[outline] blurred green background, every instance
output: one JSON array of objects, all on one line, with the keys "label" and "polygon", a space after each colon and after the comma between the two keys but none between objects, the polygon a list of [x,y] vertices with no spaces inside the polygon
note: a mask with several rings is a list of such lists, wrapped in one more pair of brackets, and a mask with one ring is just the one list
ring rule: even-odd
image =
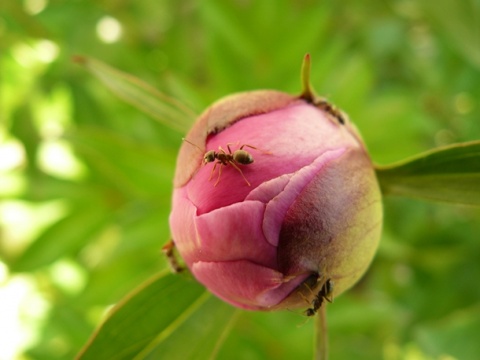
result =
[{"label": "blurred green background", "polygon": [[[89,55],[138,77],[189,105],[197,113],[219,97],[238,91],[268,88],[300,93],[300,62],[307,51],[312,55],[312,82],[317,90],[345,110],[360,129],[376,163],[387,164],[442,144],[480,139],[480,0],[297,1],[275,0],[198,1],[158,0],[5,0],[0,4],[0,117],[0,359],[70,359],[81,349],[107,308],[147,278],[167,267],[159,249],[169,237],[168,220],[175,157],[183,135],[167,128],[115,97],[96,79],[70,60],[73,55]],[[385,203],[385,227],[380,249],[366,277],[355,287],[328,307],[331,359],[478,359],[480,326],[480,211],[474,208],[434,204],[406,199],[386,198]],[[220,352],[219,359],[309,359],[312,355],[313,321],[289,311],[276,313],[242,313]]]}]

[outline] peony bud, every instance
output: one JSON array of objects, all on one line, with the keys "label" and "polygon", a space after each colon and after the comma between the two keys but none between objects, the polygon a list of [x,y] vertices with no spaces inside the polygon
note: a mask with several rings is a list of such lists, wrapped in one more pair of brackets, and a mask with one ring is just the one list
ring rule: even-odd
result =
[{"label": "peony bud", "polygon": [[[240,308],[255,310],[289,309],[308,306],[305,299],[312,299],[329,278],[334,285],[333,296],[337,295],[353,285],[365,272],[375,253],[380,236],[382,219],[381,195],[372,164],[360,137],[345,115],[326,102],[318,99],[306,99],[274,91],[254,91],[226,97],[213,105],[203,113],[188,134],[180,150],[174,182],[175,187],[170,223],[173,240],[186,264],[198,281],[220,298]],[[253,163],[244,163],[232,156],[242,147],[252,157]]]}]

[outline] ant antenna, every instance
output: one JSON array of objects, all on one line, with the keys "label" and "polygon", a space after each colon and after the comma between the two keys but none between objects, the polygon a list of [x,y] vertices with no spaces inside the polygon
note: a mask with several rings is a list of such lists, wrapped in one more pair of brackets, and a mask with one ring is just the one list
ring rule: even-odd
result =
[{"label": "ant antenna", "polygon": [[182,140],[192,145],[198,149],[202,152],[204,151],[197,145],[193,143],[187,139],[186,138],[182,138]]}]

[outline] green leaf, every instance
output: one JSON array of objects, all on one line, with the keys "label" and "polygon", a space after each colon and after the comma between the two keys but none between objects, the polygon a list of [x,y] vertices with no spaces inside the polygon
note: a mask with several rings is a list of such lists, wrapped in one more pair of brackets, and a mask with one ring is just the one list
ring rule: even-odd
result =
[{"label": "green leaf", "polygon": [[123,100],[149,115],[163,124],[182,133],[188,131],[197,115],[181,102],[162,93],[141,80],[133,76],[113,68],[97,60],[87,57],[77,56],[73,60],[82,65],[102,82],[109,89]]},{"label": "green leaf", "polygon": [[422,350],[427,354],[436,358],[444,357],[454,359],[477,359],[480,352],[480,344],[478,341],[478,336],[480,329],[480,309],[477,305],[473,307],[459,310],[446,317],[440,319],[423,325],[416,326],[413,333]]},{"label": "green leaf", "polygon": [[57,260],[80,249],[84,244],[101,231],[111,218],[111,214],[104,207],[96,205],[86,204],[85,205],[74,208],[66,217],[55,223],[44,231],[19,258],[15,260],[11,266],[12,271],[22,272],[31,271],[43,266],[48,265]]},{"label": "green leaf", "polygon": [[143,143],[100,128],[84,127],[66,135],[66,139],[70,141],[77,151],[84,158],[91,169],[96,171],[114,187],[121,189],[123,193],[137,197],[146,197],[151,198],[155,195],[169,196],[171,180],[173,176],[175,160],[175,154],[152,145]]},{"label": "green leaf", "polygon": [[161,273],[133,292],[114,308],[104,323],[92,337],[77,357],[78,360],[99,359],[183,359],[206,359],[213,358],[229,331],[238,311],[209,294],[204,288],[195,281],[171,274]]},{"label": "green leaf", "polygon": [[479,40],[480,28],[478,15],[480,10],[480,2],[477,0],[465,0],[461,1],[439,0],[434,2],[427,0],[423,0],[419,3],[425,8],[425,14],[432,19],[439,32],[444,32],[446,38],[450,40],[451,44],[455,47],[474,65],[480,69],[480,42]]},{"label": "green leaf", "polygon": [[432,150],[396,164],[385,166],[377,167],[376,170],[382,191],[385,195],[395,195],[470,205],[480,205],[480,141],[456,144]]}]

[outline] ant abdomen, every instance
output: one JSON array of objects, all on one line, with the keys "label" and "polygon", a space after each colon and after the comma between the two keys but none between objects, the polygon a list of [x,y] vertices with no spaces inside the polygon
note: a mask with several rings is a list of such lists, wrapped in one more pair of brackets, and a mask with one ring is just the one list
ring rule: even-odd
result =
[{"label": "ant abdomen", "polygon": [[236,150],[233,154],[233,160],[240,164],[245,165],[246,165],[250,164],[254,162],[254,160],[251,154],[244,150]]}]

